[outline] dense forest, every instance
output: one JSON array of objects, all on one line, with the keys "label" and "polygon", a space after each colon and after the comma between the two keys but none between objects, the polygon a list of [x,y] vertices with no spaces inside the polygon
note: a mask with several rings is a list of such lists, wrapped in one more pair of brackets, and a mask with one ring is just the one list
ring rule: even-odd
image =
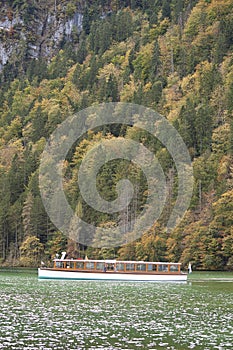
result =
[{"label": "dense forest", "polygon": [[[6,0],[1,2],[0,31],[0,149],[0,264],[18,266],[37,266],[41,259],[47,261],[57,253],[64,251],[71,257],[112,258],[181,262],[185,268],[190,260],[195,269],[218,270],[233,270],[233,58],[232,54],[233,38],[233,0],[68,0],[30,1]],[[127,137],[143,144],[154,152],[159,160],[169,189],[165,207],[158,221],[138,239],[122,246],[113,248],[95,248],[82,245],[63,234],[51,222],[45,210],[41,199],[38,176],[41,154],[50,135],[67,117],[88,107],[103,102],[123,102],[139,104],[150,108],[165,116],[181,135],[190,153],[194,174],[194,188],[191,203],[181,223],[169,233],[166,229],[166,224],[177,195],[177,171],[167,149],[149,134],[137,128],[116,124],[102,129],[94,129],[76,143],[67,156],[65,167],[64,186],[70,204],[77,214],[87,222],[96,224],[96,239],[106,239],[98,236],[98,227],[108,227],[123,223],[125,232],[131,234],[132,217],[137,216],[144,206],[147,193],[147,182],[140,169],[130,162],[123,160],[115,160],[104,165],[97,177],[97,187],[106,200],[113,200],[116,194],[115,190],[118,180],[127,177],[135,186],[135,196],[126,208],[120,212],[109,215],[98,213],[87,205],[81,195],[77,183],[78,170],[84,156],[99,140]]]}]

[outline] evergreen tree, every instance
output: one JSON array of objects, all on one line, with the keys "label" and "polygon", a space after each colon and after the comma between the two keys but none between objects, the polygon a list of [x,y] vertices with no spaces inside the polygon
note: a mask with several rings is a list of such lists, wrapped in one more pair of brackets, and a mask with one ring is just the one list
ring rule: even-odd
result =
[{"label": "evergreen tree", "polygon": [[171,14],[170,1],[168,0],[164,0],[162,3],[162,18],[170,18]]},{"label": "evergreen tree", "polygon": [[159,73],[159,69],[161,64],[160,57],[160,49],[159,45],[158,40],[155,40],[152,51],[151,67],[150,80],[154,81],[156,77],[157,77]]}]

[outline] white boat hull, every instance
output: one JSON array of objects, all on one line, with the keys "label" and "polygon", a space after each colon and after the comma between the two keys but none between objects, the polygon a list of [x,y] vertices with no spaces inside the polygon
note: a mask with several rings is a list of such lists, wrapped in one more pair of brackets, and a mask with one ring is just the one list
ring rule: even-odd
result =
[{"label": "white boat hull", "polygon": [[147,282],[156,281],[174,281],[183,282],[187,280],[187,274],[139,274],[121,273],[101,272],[99,273],[71,271],[67,270],[65,271],[48,269],[44,269],[38,268],[38,277],[41,279],[57,279],[80,280],[90,280],[125,281],[149,281]]}]

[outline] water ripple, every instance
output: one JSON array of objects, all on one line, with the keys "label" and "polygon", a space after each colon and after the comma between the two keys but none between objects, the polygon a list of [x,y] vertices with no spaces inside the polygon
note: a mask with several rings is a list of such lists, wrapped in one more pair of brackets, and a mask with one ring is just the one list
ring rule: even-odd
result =
[{"label": "water ripple", "polygon": [[0,332],[0,349],[34,350],[76,350],[89,349],[93,350],[102,349],[106,350],[149,349],[204,349],[221,349],[226,350],[232,348],[233,325],[232,309],[233,305],[232,295],[233,284],[221,282],[221,286],[215,282],[178,284],[170,283],[151,283],[55,281],[38,281],[35,274],[14,274],[0,274],[0,305],[1,309]]}]

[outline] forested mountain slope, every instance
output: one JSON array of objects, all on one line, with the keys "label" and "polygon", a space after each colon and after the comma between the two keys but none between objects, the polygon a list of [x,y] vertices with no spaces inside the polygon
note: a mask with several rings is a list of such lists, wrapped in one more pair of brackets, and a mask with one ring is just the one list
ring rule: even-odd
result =
[{"label": "forested mountain slope", "polygon": [[[70,256],[109,257],[117,256],[126,259],[181,261],[185,266],[190,260],[197,269],[233,269],[233,59],[232,55],[233,35],[233,0],[123,0],[93,1],[89,0],[1,1],[0,34],[0,218],[0,256],[2,263],[9,264],[37,265],[42,256],[44,260],[63,250],[67,250]],[[190,207],[182,223],[171,232],[165,232],[166,223],[176,198],[177,173],[168,151],[160,144],[138,129],[116,125],[103,130],[94,130],[75,146],[67,159],[64,181],[67,198],[76,212],[87,221],[101,227],[124,222],[125,230],[131,231],[131,218],[139,213],[145,202],[147,186],[142,173],[129,162],[114,161],[112,165],[106,164],[98,175],[97,186],[107,200],[113,200],[116,182],[127,175],[137,188],[136,197],[125,211],[109,216],[96,212],[86,205],[77,188],[77,175],[79,166],[86,151],[102,138],[128,137],[142,143],[155,152],[165,173],[169,194],[167,202],[159,221],[137,241],[115,249],[97,249],[81,246],[61,234],[51,223],[42,204],[38,182],[38,167],[46,141],[55,128],[70,115],[96,103],[111,102],[131,102],[152,108],[168,119],[182,136],[191,155],[195,179],[194,191]]]}]

